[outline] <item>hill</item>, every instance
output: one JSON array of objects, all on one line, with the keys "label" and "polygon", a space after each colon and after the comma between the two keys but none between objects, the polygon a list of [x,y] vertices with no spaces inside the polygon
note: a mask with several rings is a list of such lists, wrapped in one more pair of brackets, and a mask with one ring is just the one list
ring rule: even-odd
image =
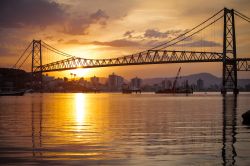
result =
[{"label": "hill", "polygon": [[[186,80],[188,80],[189,84],[197,84],[197,80],[200,79],[202,79],[204,82],[204,87],[208,87],[212,85],[216,85],[221,86],[222,80],[222,78],[217,77],[209,73],[199,73],[197,74],[193,74],[185,76],[182,76],[179,80],[178,78],[178,82],[182,82]],[[174,77],[167,78],[161,77],[159,78],[149,78],[143,79],[143,84],[146,85],[152,85],[161,83],[164,79],[168,79],[172,81],[176,78]],[[245,87],[245,85],[250,84],[250,79],[239,79],[238,82],[238,86]]]}]

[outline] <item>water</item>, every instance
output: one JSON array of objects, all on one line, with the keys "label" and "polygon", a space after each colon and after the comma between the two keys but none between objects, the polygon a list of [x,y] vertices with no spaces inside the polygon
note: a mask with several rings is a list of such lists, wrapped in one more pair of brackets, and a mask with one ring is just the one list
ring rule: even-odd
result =
[{"label": "water", "polygon": [[57,93],[53,94],[30,94],[20,97],[0,97],[0,160],[3,165],[75,165],[196,165],[250,165],[250,127],[242,125],[241,114],[250,109],[250,94],[242,94],[235,98],[231,94],[224,98],[218,94],[198,94],[187,96],[178,95],[132,94],[70,94]]}]

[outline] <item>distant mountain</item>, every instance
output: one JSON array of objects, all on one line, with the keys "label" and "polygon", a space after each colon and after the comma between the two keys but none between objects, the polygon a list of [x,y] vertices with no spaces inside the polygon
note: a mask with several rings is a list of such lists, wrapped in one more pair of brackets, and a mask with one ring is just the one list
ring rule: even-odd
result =
[{"label": "distant mountain", "polygon": [[[222,78],[217,77],[209,73],[198,73],[200,74],[195,74],[184,76],[183,76],[179,79],[178,80],[179,83],[186,81],[184,80],[188,80],[189,84],[197,84],[197,80],[200,79],[202,79],[204,82],[204,86],[206,87],[210,87],[208,86],[216,84],[220,86],[222,82]],[[172,81],[176,78],[174,77],[166,78],[162,77],[160,78],[153,78],[143,79],[143,84],[146,85],[144,84],[152,85],[161,83],[164,79],[167,79]],[[238,85],[242,87],[245,87],[245,85],[250,84],[250,79],[239,79],[238,81]]]}]

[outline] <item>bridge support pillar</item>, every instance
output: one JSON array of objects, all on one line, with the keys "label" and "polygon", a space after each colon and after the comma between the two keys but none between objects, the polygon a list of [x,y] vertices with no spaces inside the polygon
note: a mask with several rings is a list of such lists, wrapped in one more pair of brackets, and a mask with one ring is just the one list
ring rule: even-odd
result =
[{"label": "bridge support pillar", "polygon": [[226,8],[224,10],[224,26],[223,45],[223,76],[221,93],[225,95],[228,91],[232,91],[234,94],[238,94],[239,92],[237,85],[237,71],[236,52],[236,43],[235,30],[234,11],[233,9],[230,10]]},{"label": "bridge support pillar", "polygon": [[43,84],[42,71],[42,67],[41,69],[42,63],[42,53],[41,40],[33,40],[32,53],[32,65],[31,69],[32,75],[32,88],[34,88],[34,90],[37,90],[41,92],[43,88]]}]

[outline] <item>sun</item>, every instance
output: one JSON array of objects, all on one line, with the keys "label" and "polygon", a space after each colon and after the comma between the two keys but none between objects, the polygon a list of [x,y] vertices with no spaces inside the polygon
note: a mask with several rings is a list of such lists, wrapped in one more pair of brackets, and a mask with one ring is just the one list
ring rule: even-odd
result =
[{"label": "sun", "polygon": [[84,68],[85,69],[82,68],[78,68],[80,69],[71,70],[69,74],[71,73],[76,75],[74,76],[76,77],[84,77],[89,76],[90,72],[90,69]]}]

